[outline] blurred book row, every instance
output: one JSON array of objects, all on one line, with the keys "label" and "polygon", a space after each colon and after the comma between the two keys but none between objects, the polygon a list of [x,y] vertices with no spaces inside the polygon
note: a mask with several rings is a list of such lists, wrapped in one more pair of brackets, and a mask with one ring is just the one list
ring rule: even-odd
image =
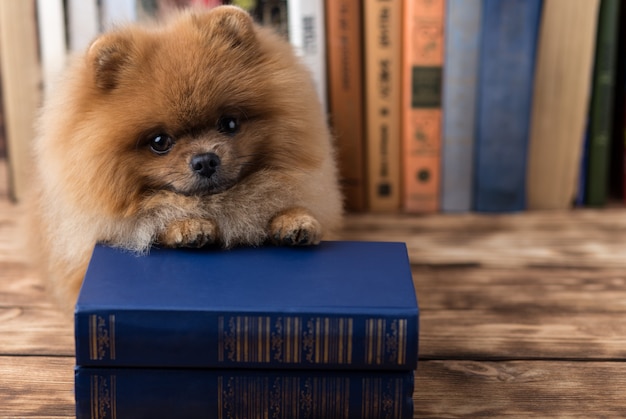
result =
[{"label": "blurred book row", "polygon": [[[4,118],[14,195],[19,198],[21,162],[26,161],[28,139],[33,137],[32,119],[41,97],[41,79],[45,88],[61,72],[68,52],[84,50],[98,33],[116,23],[159,18],[180,7],[209,7],[228,2],[248,9],[261,23],[273,26],[290,40],[311,70],[336,139],[338,163],[348,211],[435,213],[476,211],[503,212],[533,209],[565,209],[577,206],[603,206],[610,202],[624,202],[624,130],[626,11],[619,0],[107,0],[29,0],[17,2],[0,0],[0,46],[2,61]],[[0,142],[0,153],[7,152]]]}]

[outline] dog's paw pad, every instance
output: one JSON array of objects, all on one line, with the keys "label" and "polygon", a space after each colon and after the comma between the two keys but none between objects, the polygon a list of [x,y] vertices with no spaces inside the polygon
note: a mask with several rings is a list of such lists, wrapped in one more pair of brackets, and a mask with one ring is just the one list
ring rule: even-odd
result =
[{"label": "dog's paw pad", "polygon": [[274,218],[270,224],[270,237],[273,242],[278,245],[304,246],[317,244],[321,241],[322,231],[320,223],[312,216],[307,213],[293,214],[288,212],[279,215]]},{"label": "dog's paw pad", "polygon": [[158,242],[163,245],[171,247],[202,247],[215,242],[217,233],[217,227],[213,221],[201,219],[188,219],[184,220],[178,220],[169,224],[163,232],[159,235]]}]

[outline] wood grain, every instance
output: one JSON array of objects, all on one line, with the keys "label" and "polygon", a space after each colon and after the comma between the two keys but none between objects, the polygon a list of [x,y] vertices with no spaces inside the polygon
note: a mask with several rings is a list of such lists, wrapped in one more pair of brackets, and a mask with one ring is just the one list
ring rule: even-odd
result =
[{"label": "wood grain", "polygon": [[0,307],[8,307],[29,305],[29,306],[46,304],[48,299],[42,282],[35,272],[23,263],[13,262],[4,262],[0,261],[0,293]]},{"label": "wood grain", "polygon": [[623,363],[569,362],[532,362],[522,361],[500,362],[479,362],[468,360],[423,362],[419,364],[414,393],[414,418],[586,418],[617,418],[626,416],[626,404],[624,400],[624,389],[626,385],[626,367]]},{"label": "wood grain", "polygon": [[625,266],[626,256],[626,214],[623,209],[601,210],[580,210],[553,212],[530,212],[511,214],[485,215],[481,214],[441,215],[422,217],[371,214],[349,217],[342,238],[357,240],[401,241],[407,243],[412,262],[417,265],[453,265],[510,268],[541,267],[590,269],[595,268],[620,268]]},{"label": "wood grain", "polygon": [[16,355],[73,356],[74,348],[73,327],[69,319],[65,317],[54,307],[0,307],[0,355]]},{"label": "wood grain", "polygon": [[626,322],[615,321],[625,315],[585,313],[520,313],[513,310],[500,312],[475,310],[473,311],[426,311],[421,314],[421,328],[420,357],[430,359],[525,359],[594,360],[619,360],[626,361]]},{"label": "wood grain", "polygon": [[597,312],[601,313],[626,311],[626,270],[614,269],[564,269],[560,268],[490,269],[471,267],[457,267],[419,266],[413,268],[414,283],[419,297],[420,307],[424,310],[455,309],[453,310],[490,309],[497,311],[534,312]]},{"label": "wood grain", "polygon": [[74,380],[73,373],[74,357],[17,357],[0,356],[0,417],[4,418],[13,417],[18,418],[51,417],[74,417],[74,396],[73,392]]}]

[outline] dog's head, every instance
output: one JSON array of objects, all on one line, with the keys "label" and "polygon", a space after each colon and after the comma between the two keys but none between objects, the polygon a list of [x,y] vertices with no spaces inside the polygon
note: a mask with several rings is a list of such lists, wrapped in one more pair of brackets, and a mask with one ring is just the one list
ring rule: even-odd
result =
[{"label": "dog's head", "polygon": [[248,174],[272,162],[271,151],[267,149],[269,132],[265,129],[265,121],[272,119],[263,105],[268,95],[262,73],[263,64],[252,20],[247,13],[233,7],[216,9],[204,15],[189,15],[162,31],[124,31],[104,36],[93,44],[89,53],[95,85],[100,91],[101,106],[109,113],[125,112],[119,116],[119,138],[124,137],[125,145],[132,147],[127,156],[136,164],[134,170],[146,188],[153,189],[167,188],[185,194],[219,193],[231,187]]},{"label": "dog's head", "polygon": [[58,157],[75,161],[74,171],[83,194],[100,194],[114,212],[131,213],[143,196],[165,189],[184,194],[216,194],[226,191],[252,174],[264,170],[280,170],[297,167],[301,170],[318,165],[328,152],[327,145],[310,141],[313,132],[323,130],[318,121],[323,121],[310,77],[295,57],[288,44],[255,24],[247,13],[235,7],[223,6],[204,13],[185,12],[167,25],[153,28],[127,27],[101,36],[89,48],[68,101],[69,108],[63,142],[65,155]]}]

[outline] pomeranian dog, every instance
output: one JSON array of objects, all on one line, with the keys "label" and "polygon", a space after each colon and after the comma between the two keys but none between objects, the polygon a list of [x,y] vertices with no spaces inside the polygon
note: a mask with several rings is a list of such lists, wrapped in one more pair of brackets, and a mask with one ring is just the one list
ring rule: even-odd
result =
[{"label": "pomeranian dog", "polygon": [[35,142],[35,219],[31,224],[36,231],[41,262],[53,292],[65,307],[73,307],[95,243],[100,242],[142,253],[154,245],[169,247],[199,247],[210,244],[227,248],[245,245],[315,245],[340,225],[342,208],[332,141],[311,75],[294,54],[290,45],[270,30],[255,24],[247,12],[233,6],[223,6],[207,11],[183,11],[166,25],[150,27],[132,26],[118,28],[97,38],[84,55],[74,59],[55,92],[44,105]]}]

